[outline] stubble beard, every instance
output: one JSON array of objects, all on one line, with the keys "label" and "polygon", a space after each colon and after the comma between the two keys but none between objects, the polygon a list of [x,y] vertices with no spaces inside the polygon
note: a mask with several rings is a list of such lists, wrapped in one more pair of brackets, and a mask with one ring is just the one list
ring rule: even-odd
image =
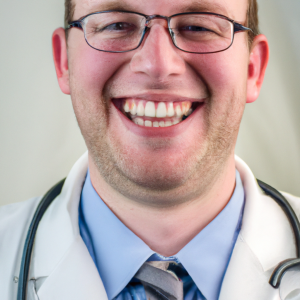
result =
[{"label": "stubble beard", "polygon": [[[206,194],[213,185],[222,171],[234,149],[240,122],[244,107],[238,107],[234,112],[228,109],[218,121],[213,124],[208,117],[205,121],[207,135],[203,142],[195,141],[196,145],[192,153],[175,162],[167,162],[168,166],[172,168],[172,172],[167,172],[164,164],[154,161],[148,164],[148,168],[135,163],[131,156],[119,141],[111,139],[107,132],[109,120],[109,104],[105,99],[84,99],[84,93],[77,92],[72,97],[74,109],[81,131],[87,145],[90,156],[97,168],[99,174],[109,186],[122,195],[132,200],[147,205],[159,207],[167,207],[179,205],[188,201],[194,200]],[[148,146],[154,151],[171,146],[172,142],[168,139],[158,141],[149,141]],[[92,113],[88,105],[83,105],[87,101],[97,103],[97,106]],[[207,105],[205,115],[209,117],[212,113],[212,105]],[[95,110],[102,113],[97,115]],[[236,122],[229,122],[232,118]],[[81,118],[82,114],[86,116]]]}]

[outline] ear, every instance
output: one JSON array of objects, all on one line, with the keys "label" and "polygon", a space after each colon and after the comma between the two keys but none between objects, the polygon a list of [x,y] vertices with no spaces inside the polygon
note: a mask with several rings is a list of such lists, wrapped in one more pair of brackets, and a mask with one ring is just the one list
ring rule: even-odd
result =
[{"label": "ear", "polygon": [[251,49],[248,68],[247,92],[247,103],[252,103],[258,98],[263,81],[265,73],[269,58],[269,47],[267,39],[264,35],[257,35],[254,39]]},{"label": "ear", "polygon": [[54,62],[58,81],[60,87],[63,93],[68,94],[70,94],[69,77],[68,61],[67,50],[67,46],[65,30],[63,28],[59,28],[54,31],[54,32],[52,36],[52,45]]}]

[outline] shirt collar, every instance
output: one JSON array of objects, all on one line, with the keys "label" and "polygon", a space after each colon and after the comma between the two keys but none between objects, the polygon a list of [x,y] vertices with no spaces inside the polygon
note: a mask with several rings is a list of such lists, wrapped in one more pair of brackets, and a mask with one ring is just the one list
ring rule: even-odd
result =
[{"label": "shirt collar", "polygon": [[[151,255],[156,254],[145,243],[121,222],[106,205],[101,199],[93,187],[88,173],[82,192],[81,198],[79,223],[80,227],[81,235],[89,250],[95,262],[109,299],[110,300],[117,296],[129,282],[141,266]],[[221,213],[181,250],[174,257],[179,260],[190,275],[201,292],[208,299],[218,299],[223,278],[239,231],[239,226],[242,214],[244,201],[244,191],[238,170],[236,172],[236,186],[231,199]]]},{"label": "shirt collar", "polygon": [[233,194],[229,202],[214,220],[210,223],[179,252],[176,256],[190,275],[201,292],[207,299],[218,299],[223,279],[240,229],[244,204],[244,190],[239,173],[236,170],[236,186]]},{"label": "shirt collar", "polygon": [[141,266],[154,252],[137,236],[120,221],[106,205],[99,196],[91,184],[89,171],[81,194],[80,215],[80,229],[88,234],[82,235],[83,239],[87,245],[96,265],[105,288],[109,300],[110,300],[119,294],[132,278]]}]

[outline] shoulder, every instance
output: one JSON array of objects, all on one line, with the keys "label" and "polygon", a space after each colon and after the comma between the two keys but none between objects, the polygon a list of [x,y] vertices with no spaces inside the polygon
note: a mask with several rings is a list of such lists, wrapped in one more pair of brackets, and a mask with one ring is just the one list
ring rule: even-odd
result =
[{"label": "shoulder", "polygon": [[[14,277],[19,275],[19,271],[22,253],[27,231],[37,206],[41,198],[37,197],[23,202],[7,205],[0,208],[0,266],[1,264],[0,273],[0,286],[1,294],[7,295],[7,299],[11,299],[16,298],[17,285],[14,281]],[[11,294],[13,291],[14,295]]]},{"label": "shoulder", "polygon": [[0,207],[0,238],[9,233],[16,232],[21,230],[22,232],[23,226],[27,223],[30,216],[33,216],[34,211],[38,204],[41,197],[36,197],[23,202],[11,204],[4,206]]}]

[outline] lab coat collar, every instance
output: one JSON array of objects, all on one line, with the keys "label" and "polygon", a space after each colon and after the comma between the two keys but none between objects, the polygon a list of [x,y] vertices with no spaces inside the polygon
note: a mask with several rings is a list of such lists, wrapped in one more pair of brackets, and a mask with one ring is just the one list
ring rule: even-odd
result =
[{"label": "lab coat collar", "polygon": [[249,168],[240,158],[236,157],[236,168],[239,170],[243,184],[246,196],[245,201],[245,209],[240,234],[240,238],[244,240],[247,244],[260,263],[264,272],[265,272],[277,266],[279,262],[289,258],[293,258],[296,257],[296,249],[294,241],[294,235],[288,219],[278,204],[271,198],[265,195],[258,185],[256,179]]},{"label": "lab coat collar", "polygon": [[[61,193],[48,209],[42,219],[37,232],[33,253],[29,279],[37,279],[41,277],[48,277],[37,292],[40,300],[54,299],[59,300],[70,299],[74,300],[87,299],[95,299],[108,300],[99,275],[86,247],[79,234],[78,215],[78,208],[81,192],[88,166],[88,156],[86,152],[74,166],[66,180],[65,184]],[[223,283],[219,300],[243,300],[278,299],[271,296],[279,294],[267,283],[273,268],[282,260],[296,256],[293,240],[293,234],[286,218],[280,207],[260,190],[252,173],[246,164],[236,156],[236,167],[241,176],[245,192],[245,209],[242,227],[229,264]]]},{"label": "lab coat collar", "polygon": [[240,159],[236,156],[236,167],[240,173],[245,192],[245,207],[241,230],[234,248],[228,268],[224,278],[220,295],[219,300],[254,300],[263,300],[267,299],[274,300],[279,300],[279,291],[271,287],[269,283],[269,279],[275,267],[282,261],[286,259],[296,257],[296,251],[293,234],[287,218],[277,203],[272,199],[266,196],[259,187],[255,178],[248,166]]},{"label": "lab coat collar", "polygon": [[30,276],[35,278],[48,276],[58,264],[61,260],[63,256],[69,249],[76,239],[80,234],[78,220],[78,209],[82,187],[83,186],[87,170],[88,160],[88,155],[86,152],[76,163],[71,170],[65,182],[61,193],[52,203],[46,211],[39,225],[36,235],[33,251],[30,272]]},{"label": "lab coat collar", "polygon": [[36,236],[32,257],[29,279],[33,279],[46,278],[37,292],[39,300],[46,300],[50,299],[63,300],[67,299],[78,300],[86,299],[93,300],[108,300],[102,282],[92,259],[84,243],[80,237],[78,219],[78,209],[82,187],[85,179],[88,163],[88,155],[86,152],[76,163],[69,174],[66,180],[61,193],[53,202],[47,210],[40,223]]}]

